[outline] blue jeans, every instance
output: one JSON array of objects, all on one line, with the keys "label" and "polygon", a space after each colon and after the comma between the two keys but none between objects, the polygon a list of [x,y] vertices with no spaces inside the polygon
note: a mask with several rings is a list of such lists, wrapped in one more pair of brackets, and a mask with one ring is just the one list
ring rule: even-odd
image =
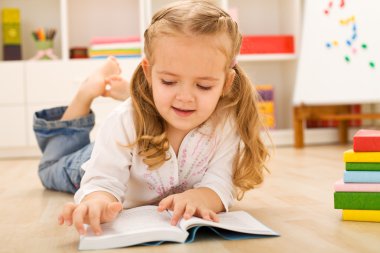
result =
[{"label": "blue jeans", "polygon": [[57,107],[35,112],[33,122],[33,127],[39,147],[42,152],[42,157],[40,162],[38,171],[40,179],[43,185],[48,189],[72,193],[76,192],[80,185],[80,182],[84,172],[81,168],[82,164],[90,158],[93,145],[90,141],[89,134],[93,127],[95,122],[95,117],[92,112],[86,116],[72,120],[64,121],[60,120],[67,107]]}]

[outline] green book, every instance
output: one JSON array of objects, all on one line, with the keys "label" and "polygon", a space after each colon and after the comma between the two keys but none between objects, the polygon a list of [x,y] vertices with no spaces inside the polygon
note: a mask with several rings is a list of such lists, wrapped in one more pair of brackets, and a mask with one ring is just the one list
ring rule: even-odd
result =
[{"label": "green book", "polygon": [[337,209],[344,209],[365,210],[380,210],[380,192],[334,192],[334,208]]},{"label": "green book", "polygon": [[345,164],[346,170],[351,171],[380,171],[380,163],[376,163],[370,162],[367,163],[363,162],[348,162]]}]

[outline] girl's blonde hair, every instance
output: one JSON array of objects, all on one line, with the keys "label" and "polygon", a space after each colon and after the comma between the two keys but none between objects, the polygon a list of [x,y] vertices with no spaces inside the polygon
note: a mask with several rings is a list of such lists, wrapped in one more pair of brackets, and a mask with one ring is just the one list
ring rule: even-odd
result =
[{"label": "girl's blonde hair", "polygon": [[[229,41],[224,49],[227,58],[226,73],[232,68],[236,73],[233,83],[229,91],[221,97],[214,113],[222,113],[234,117],[238,133],[241,139],[241,144],[237,151],[233,165],[233,182],[238,191],[238,199],[242,198],[245,191],[253,188],[263,181],[263,172],[268,155],[268,152],[260,137],[260,132],[262,125],[257,106],[257,95],[252,84],[242,68],[236,64],[236,57],[239,53],[242,39],[237,24],[225,11],[206,1],[196,0],[176,2],[156,13],[153,17],[150,25],[144,33],[145,44],[144,52],[147,59],[151,64],[155,39],[161,36],[166,36],[182,34],[187,35],[226,35]],[[131,96],[135,111],[135,123],[139,153],[151,170],[158,167],[168,159],[167,154],[169,147],[169,142],[167,138],[165,122],[158,112],[155,107],[151,88],[144,74],[141,63],[133,75],[131,82]]]}]

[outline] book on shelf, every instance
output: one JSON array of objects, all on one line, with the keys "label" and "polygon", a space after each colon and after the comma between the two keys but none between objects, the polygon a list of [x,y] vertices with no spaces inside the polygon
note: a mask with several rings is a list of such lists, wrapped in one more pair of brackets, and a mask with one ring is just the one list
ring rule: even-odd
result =
[{"label": "book on shelf", "polygon": [[365,210],[380,210],[380,192],[336,192],[338,191],[334,192],[334,208],[337,209],[344,209]]},{"label": "book on shelf", "polygon": [[347,183],[380,183],[380,171],[345,171],[344,174],[344,182]]},{"label": "book on shelf", "polygon": [[380,162],[380,152],[355,152],[351,149],[344,152],[344,162],[373,162],[377,163]]},{"label": "book on shelf", "polygon": [[240,54],[280,54],[282,53],[286,54],[290,54],[294,53],[294,36],[290,35],[281,34],[277,35],[248,35],[244,34],[242,37],[242,43],[240,51]]},{"label": "book on shelf", "polygon": [[245,211],[234,211],[218,214],[219,222],[213,222],[194,217],[187,220],[182,219],[176,226],[170,225],[171,215],[171,211],[166,211],[159,213],[156,206],[142,206],[130,209],[123,210],[114,221],[107,223],[101,224],[103,234],[96,236],[88,225],[86,235],[81,235],[78,249],[83,250],[104,249],[126,247],[136,245],[158,245],[164,242],[173,242],[186,243],[194,241],[195,237],[202,232],[212,232],[224,239],[229,240],[234,240],[278,236],[280,235],[261,223]]},{"label": "book on shelf", "polygon": [[340,192],[380,192],[380,183],[346,183],[342,180],[338,180],[334,185],[334,190]]},{"label": "book on shelf", "polygon": [[356,152],[380,152],[380,131],[378,130],[374,130],[362,129],[358,131],[354,134],[353,141],[353,150]]},{"label": "book on shelf", "polygon": [[376,222],[380,222],[380,210],[342,210],[342,220],[351,221],[359,221]]},{"label": "book on shelf", "polygon": [[272,129],[274,129],[276,124],[275,115],[274,89],[273,86],[269,84],[263,84],[259,85],[255,85],[256,90],[260,97],[261,98],[258,103],[258,109],[260,113],[262,116],[263,123],[265,127]]},{"label": "book on shelf", "polygon": [[106,58],[109,56],[113,56],[117,58],[121,58],[140,57],[141,55],[141,49],[142,45],[139,37],[135,36],[128,37],[96,37],[92,38],[90,43],[90,47],[88,51],[89,58],[97,58],[101,59]]},{"label": "book on shelf", "polygon": [[346,163],[345,164],[345,169],[348,171],[380,171],[380,163],[372,162],[348,162]]}]

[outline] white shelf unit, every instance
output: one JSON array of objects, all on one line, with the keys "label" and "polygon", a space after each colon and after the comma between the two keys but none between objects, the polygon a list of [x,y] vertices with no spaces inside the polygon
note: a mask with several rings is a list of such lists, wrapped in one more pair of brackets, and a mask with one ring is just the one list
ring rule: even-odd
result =
[{"label": "white shelf unit", "polygon": [[[69,102],[80,82],[103,61],[87,59],[79,60],[69,60],[69,51],[71,47],[88,47],[92,36],[142,36],[148,24],[153,13],[172,0],[58,0],[1,0],[0,9],[10,7],[19,8],[21,12],[23,61],[5,62],[0,62],[0,89],[5,90],[10,90],[10,95],[0,94],[0,116],[4,119],[0,125],[0,157],[2,157],[2,148],[17,147],[23,148],[27,147],[36,148],[36,144],[32,130],[32,113],[38,109],[65,104]],[[292,94],[298,56],[299,32],[301,24],[301,0],[212,0],[227,11],[231,8],[237,8],[239,27],[243,34],[269,35],[274,34],[289,34],[294,36],[296,53],[292,54],[276,54],[242,55],[238,57],[239,64],[244,67],[255,84],[273,84],[275,91],[275,98],[277,129],[273,131],[275,144],[277,135],[281,137],[280,144],[292,144],[292,134],[291,130]],[[60,59],[52,61],[28,61],[36,52],[31,34],[37,27],[53,27],[58,29],[54,42],[54,51]],[[107,99],[101,99],[95,103],[94,108],[99,123],[117,103]],[[125,78],[130,78],[140,59],[132,59],[120,60]],[[12,115],[19,115],[13,118],[16,122],[17,128],[13,122],[8,123],[7,118]]]}]

